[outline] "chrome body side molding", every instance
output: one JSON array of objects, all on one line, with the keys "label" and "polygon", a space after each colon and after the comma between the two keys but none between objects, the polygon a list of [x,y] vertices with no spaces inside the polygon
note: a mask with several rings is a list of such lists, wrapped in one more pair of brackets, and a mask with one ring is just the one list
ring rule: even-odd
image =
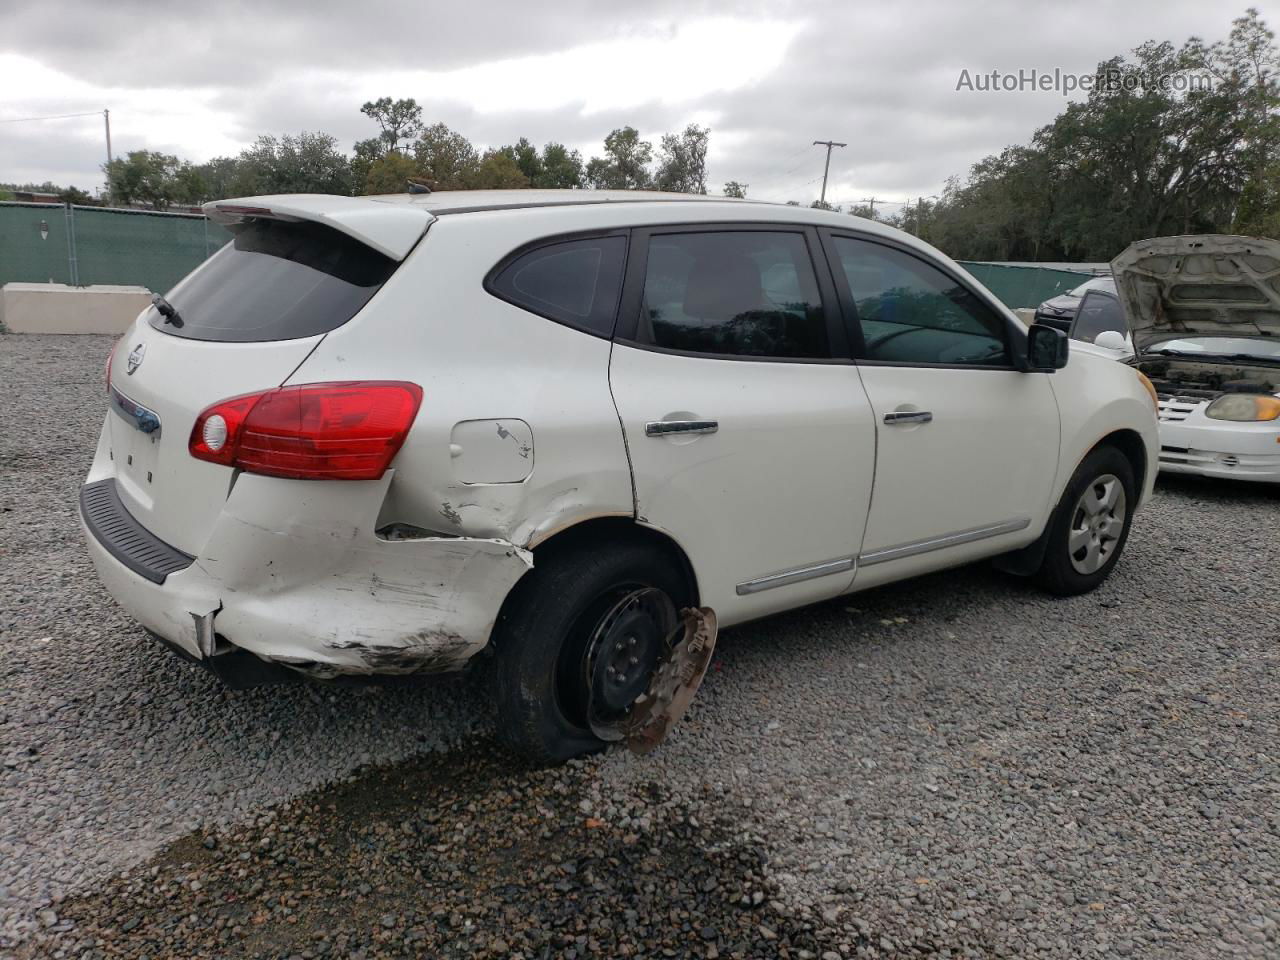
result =
[{"label": "chrome body side molding", "polygon": [[1019,531],[1029,527],[1032,519],[1025,517],[1007,520],[997,524],[974,528],[938,537],[917,541],[877,550],[859,556],[856,561],[864,567],[900,559]]},{"label": "chrome body side molding", "polygon": [[783,571],[738,584],[735,589],[738,595],[747,595],[815,578],[852,570],[856,562],[854,557],[845,557]]}]

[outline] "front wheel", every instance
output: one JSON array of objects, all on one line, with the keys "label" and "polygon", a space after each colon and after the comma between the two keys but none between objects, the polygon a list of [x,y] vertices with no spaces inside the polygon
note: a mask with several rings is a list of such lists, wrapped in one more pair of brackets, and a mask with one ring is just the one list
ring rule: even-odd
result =
[{"label": "front wheel", "polygon": [[1053,516],[1044,560],[1036,576],[1037,581],[1050,592],[1065,596],[1080,594],[1094,589],[1108,577],[1124,549],[1137,501],[1133,468],[1127,457],[1114,447],[1106,446],[1091,451],[1073,475]]},{"label": "front wheel", "polygon": [[634,700],[646,690],[678,619],[677,610],[692,601],[682,572],[668,553],[653,543],[625,542],[563,551],[535,561],[534,569],[518,583],[496,626],[492,680],[500,736],[519,753],[537,764],[558,763],[605,746],[597,732],[619,722],[629,711]]}]

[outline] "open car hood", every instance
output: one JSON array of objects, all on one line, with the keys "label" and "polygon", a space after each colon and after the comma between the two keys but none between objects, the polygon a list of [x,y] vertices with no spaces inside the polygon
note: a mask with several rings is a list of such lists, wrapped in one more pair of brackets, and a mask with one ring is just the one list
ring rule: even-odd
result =
[{"label": "open car hood", "polygon": [[1220,235],[1201,235],[1149,239],[1134,243],[1111,262],[1118,295],[1125,312],[1136,351],[1140,354],[1161,342],[1188,336],[1280,338],[1280,242],[1271,239]]}]

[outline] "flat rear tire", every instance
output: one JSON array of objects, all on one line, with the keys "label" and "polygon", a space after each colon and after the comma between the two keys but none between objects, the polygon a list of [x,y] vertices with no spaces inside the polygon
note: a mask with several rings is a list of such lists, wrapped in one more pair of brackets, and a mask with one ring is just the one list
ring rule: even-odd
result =
[{"label": "flat rear tire", "polygon": [[495,652],[491,681],[500,738],[516,752],[536,765],[556,764],[601,749],[606,745],[592,730],[592,718],[620,717],[648,684],[667,630],[665,610],[677,611],[692,600],[683,572],[668,552],[656,544],[638,541],[603,545],[584,545],[535,558],[535,568],[518,583],[495,626]]}]

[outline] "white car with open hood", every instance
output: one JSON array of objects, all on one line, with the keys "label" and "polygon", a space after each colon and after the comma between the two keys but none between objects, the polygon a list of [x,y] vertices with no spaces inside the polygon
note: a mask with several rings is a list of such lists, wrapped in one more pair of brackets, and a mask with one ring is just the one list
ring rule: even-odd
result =
[{"label": "white car with open hood", "polygon": [[108,412],[80,504],[88,547],[107,590],[150,632],[230,682],[444,672],[484,661],[504,735],[531,758],[557,761],[619,738],[651,747],[688,701],[721,627],[987,557],[1064,595],[1094,588],[1115,568],[1135,512],[1150,493],[1157,451],[1153,392],[1136,370],[1093,356],[1067,356],[1065,333],[1040,326],[1028,331],[985,289],[938,251],[892,228],[835,213],[744,201],[646,193],[507,191],[354,198],[286,195],[213,203],[205,211],[235,238],[137,319],[107,363]]},{"label": "white car with open hood", "polygon": [[1113,261],[1118,303],[1110,304],[1090,293],[1082,304],[1079,322],[1099,331],[1096,348],[1136,366],[1155,383],[1159,397],[1161,471],[1280,483],[1280,242],[1268,239],[1215,235],[1153,238],[1133,244]]}]

